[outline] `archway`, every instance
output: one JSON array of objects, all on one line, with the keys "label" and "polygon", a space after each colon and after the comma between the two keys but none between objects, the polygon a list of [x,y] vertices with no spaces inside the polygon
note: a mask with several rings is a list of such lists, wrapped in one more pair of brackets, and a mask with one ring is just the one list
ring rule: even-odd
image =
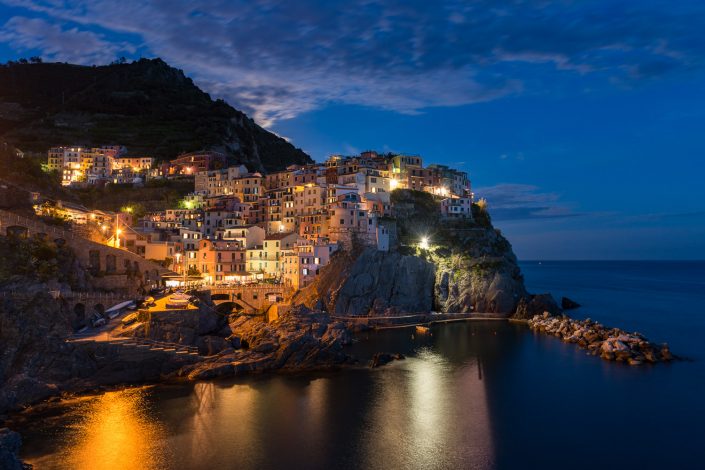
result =
[{"label": "archway", "polygon": [[79,330],[85,326],[86,326],[86,309],[84,303],[76,303],[73,308],[73,315],[72,326],[75,331]]},{"label": "archway", "polygon": [[105,310],[106,310],[104,305],[101,303],[97,303],[99,304],[94,305],[93,310],[97,313],[102,316],[104,316]]}]

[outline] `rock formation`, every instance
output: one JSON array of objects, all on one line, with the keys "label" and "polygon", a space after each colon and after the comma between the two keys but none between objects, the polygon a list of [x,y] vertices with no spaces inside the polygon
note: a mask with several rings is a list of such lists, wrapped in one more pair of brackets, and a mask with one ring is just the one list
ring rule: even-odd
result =
[{"label": "rock formation", "polygon": [[563,310],[567,310],[579,308],[581,305],[578,303],[566,297],[562,297],[561,300],[561,307]]},{"label": "rock formation", "polygon": [[433,294],[435,274],[435,265],[419,257],[403,255],[397,252],[380,252],[373,248],[366,248],[355,261],[337,293],[335,305],[330,311],[338,315],[386,315],[399,312],[412,313],[427,312],[433,310]]},{"label": "rock formation", "polygon": [[546,312],[553,316],[560,315],[562,311],[551,294],[547,293],[545,294],[541,294],[529,295],[521,299],[518,304],[515,312],[513,316],[514,319],[527,320],[532,318],[536,315],[540,315]]},{"label": "rock formation", "polygon": [[353,358],[343,352],[342,348],[351,342],[351,335],[344,323],[331,320],[329,315],[308,310],[304,306],[293,309],[272,323],[264,323],[260,319],[233,314],[229,319],[226,331],[229,333],[224,348],[216,354],[195,364],[183,367],[176,375],[187,377],[191,380],[240,375],[244,373],[278,369],[291,370],[327,369],[353,362]]},{"label": "rock formation", "polygon": [[659,345],[649,342],[641,333],[629,333],[617,328],[609,328],[589,319],[579,321],[564,316],[558,317],[552,316],[548,311],[541,315],[536,315],[528,321],[530,328],[536,331],[561,338],[564,342],[575,343],[580,347],[588,350],[592,355],[599,355],[603,360],[625,362],[631,365],[639,365],[645,362],[652,363],[663,361],[670,361],[673,357],[667,344]]},{"label": "rock formation", "polygon": [[[429,194],[416,191],[398,190],[393,193],[401,246],[387,253],[378,251],[374,248],[358,249],[336,254],[329,265],[323,268],[319,277],[295,296],[293,302],[312,308],[324,308],[329,312],[341,315],[390,315],[437,311],[447,313],[464,313],[468,312],[513,314],[523,299],[529,299],[517,261],[509,243],[500,232],[492,227],[486,214],[483,224],[476,220],[440,221],[438,204]],[[419,234],[418,226],[433,226],[431,245],[428,249],[418,248]]]}]

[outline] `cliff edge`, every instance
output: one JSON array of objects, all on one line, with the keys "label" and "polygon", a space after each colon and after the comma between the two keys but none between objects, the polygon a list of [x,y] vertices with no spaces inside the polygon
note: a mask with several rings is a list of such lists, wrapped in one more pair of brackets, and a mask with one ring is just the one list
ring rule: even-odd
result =
[{"label": "cliff edge", "polygon": [[387,315],[417,313],[433,311],[448,313],[499,313],[526,318],[546,310],[557,314],[559,310],[550,296],[532,296],[526,290],[523,277],[510,243],[493,225],[486,208],[473,204],[473,218],[443,220],[440,216],[439,203],[428,193],[409,190],[395,190],[392,196],[394,217],[384,221],[396,235],[389,252],[378,251],[373,247],[358,247],[335,255],[317,279],[294,297],[293,303],[326,310],[337,315]]}]

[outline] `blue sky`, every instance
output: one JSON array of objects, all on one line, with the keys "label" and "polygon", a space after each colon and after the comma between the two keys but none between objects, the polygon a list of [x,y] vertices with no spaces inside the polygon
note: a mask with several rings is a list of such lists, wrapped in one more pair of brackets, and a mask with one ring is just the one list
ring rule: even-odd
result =
[{"label": "blue sky", "polygon": [[0,60],[39,55],[48,60],[101,65],[117,58],[160,57],[183,70],[213,96],[221,97],[320,160],[331,154],[373,149],[417,153],[427,161],[451,164],[470,173],[476,193],[487,198],[497,226],[507,235],[521,259],[705,259],[705,34],[705,2],[691,0],[671,1],[387,1],[163,1],[0,0]]}]

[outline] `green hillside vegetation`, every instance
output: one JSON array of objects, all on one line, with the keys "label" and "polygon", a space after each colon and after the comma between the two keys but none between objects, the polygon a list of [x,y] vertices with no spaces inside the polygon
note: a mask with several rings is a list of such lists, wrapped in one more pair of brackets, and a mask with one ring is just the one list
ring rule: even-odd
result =
[{"label": "green hillside vegetation", "polygon": [[143,187],[134,187],[130,184],[120,185],[109,185],[103,188],[84,188],[71,190],[81,203],[90,208],[111,211],[118,211],[129,206],[135,216],[140,216],[145,212],[158,211],[170,208],[176,208],[180,200],[187,194],[193,191],[193,181],[185,180],[164,181],[160,180],[148,181]]},{"label": "green hillside vegetation", "polygon": [[467,232],[472,229],[483,230],[492,228],[490,215],[486,209],[476,204],[472,204],[473,220],[466,219],[442,220],[440,212],[440,200],[427,192],[404,189],[395,189],[391,195],[391,201],[393,205],[399,239],[402,245],[416,246],[424,236],[437,248],[462,247],[469,238]]}]

